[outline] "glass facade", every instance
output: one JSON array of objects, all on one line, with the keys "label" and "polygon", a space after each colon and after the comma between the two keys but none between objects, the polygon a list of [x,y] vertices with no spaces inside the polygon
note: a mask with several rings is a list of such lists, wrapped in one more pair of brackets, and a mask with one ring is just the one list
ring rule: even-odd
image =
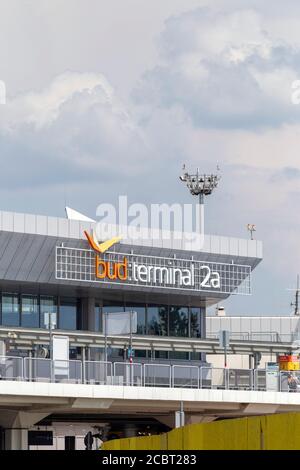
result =
[{"label": "glass facade", "polygon": [[2,317],[2,325],[7,326],[19,326],[20,324],[20,315],[19,302],[19,298],[18,294],[2,294],[2,311],[1,309]]},{"label": "glass facade", "polygon": [[25,327],[38,328],[39,326],[39,315],[38,302],[38,298],[37,296],[27,295],[22,295],[21,298],[21,326]]},{"label": "glass facade", "polygon": [[[52,296],[6,293],[1,294],[1,324],[5,326],[20,326],[30,328],[48,328],[46,320],[48,315],[52,314],[57,328],[65,330],[79,330],[83,322],[83,313],[81,299],[74,297],[56,297]],[[201,337],[201,308],[177,306],[138,304],[119,302],[104,302],[96,299],[94,310],[94,327],[97,332],[103,332],[103,318],[104,312],[120,312],[132,310],[137,311],[137,334],[183,337]]]},{"label": "glass facade", "polygon": [[189,337],[189,321],[188,308],[184,307],[171,306],[169,309],[169,336]]},{"label": "glass facade", "polygon": [[144,305],[126,305],[125,311],[133,311],[137,312],[137,334],[142,334],[140,335],[146,334],[146,306]]},{"label": "glass facade", "polygon": [[59,329],[68,330],[77,330],[77,315],[79,307],[78,302],[76,298],[61,298],[59,308],[59,323],[58,325]]},{"label": "glass facade", "polygon": [[102,308],[101,303],[97,302],[95,302],[95,307],[94,311],[95,319],[95,331],[100,332],[104,331],[103,330],[102,312]]},{"label": "glass facade", "polygon": [[147,311],[147,334],[152,335],[159,335],[164,336],[168,335],[168,306],[148,306]]},{"label": "glass facade", "polygon": [[198,308],[190,308],[190,337],[198,338],[201,337],[201,310]]},{"label": "glass facade", "polygon": [[42,296],[40,298],[40,327],[42,328],[46,328],[50,327],[48,325],[46,315],[47,317],[49,313],[52,317],[52,322],[56,324],[57,326],[57,303],[56,298],[52,297]]}]

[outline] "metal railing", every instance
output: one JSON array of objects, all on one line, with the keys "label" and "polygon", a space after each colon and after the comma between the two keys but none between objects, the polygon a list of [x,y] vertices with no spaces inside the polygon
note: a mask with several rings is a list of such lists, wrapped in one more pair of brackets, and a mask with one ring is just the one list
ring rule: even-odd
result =
[{"label": "metal railing", "polygon": [[113,382],[112,378],[113,376],[112,363],[103,361],[104,362],[94,361],[84,361],[83,364],[84,375],[84,379],[85,383],[90,384],[103,385],[112,384]]},{"label": "metal railing", "polygon": [[171,374],[172,370],[171,365],[163,364],[147,363],[149,364],[144,364],[144,386],[161,387],[171,387],[172,381]]},{"label": "metal railing", "polygon": [[[253,341],[259,341],[279,343],[290,342],[297,341],[295,340],[300,340],[300,335],[298,331],[293,332],[289,333],[279,333],[275,331],[256,331],[246,332],[240,331],[242,332],[230,332],[230,340]],[[219,332],[211,332],[206,334],[206,338],[215,339],[219,338]]]},{"label": "metal railing", "polygon": [[0,380],[28,381],[33,382],[65,383],[103,385],[188,388],[198,389],[245,390],[286,392],[300,392],[300,371],[280,371],[275,368],[261,369],[244,369],[216,368],[203,366],[176,364],[177,365],[161,364],[153,362],[143,364],[136,362],[119,362],[64,360],[59,360],[25,357],[0,356]]},{"label": "metal railing", "polygon": [[172,387],[195,388],[199,388],[199,378],[200,376],[199,371],[199,367],[195,366],[173,365],[172,368]]},{"label": "metal railing", "polygon": [[0,380],[24,380],[23,359],[19,357],[0,356]]},{"label": "metal railing", "polygon": [[115,362],[113,365],[113,384],[117,385],[134,386],[142,386],[142,380],[143,375],[142,370],[142,364],[138,363],[122,362]]},{"label": "metal railing", "polygon": [[83,376],[82,371],[82,362],[78,360],[55,360],[40,358],[34,358],[26,357],[24,360],[24,377],[26,381],[49,382],[81,383],[82,383]]}]

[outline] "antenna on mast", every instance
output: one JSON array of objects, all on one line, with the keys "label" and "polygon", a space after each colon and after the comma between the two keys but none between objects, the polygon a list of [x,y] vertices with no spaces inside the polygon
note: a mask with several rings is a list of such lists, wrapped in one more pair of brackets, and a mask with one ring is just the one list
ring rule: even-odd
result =
[{"label": "antenna on mast", "polygon": [[297,285],[296,289],[287,289],[287,290],[296,292],[295,293],[295,301],[290,303],[290,305],[294,307],[294,314],[295,316],[299,316],[300,315],[299,308],[299,298],[300,288],[300,284],[299,273],[297,276]]},{"label": "antenna on mast", "polygon": [[[201,174],[198,167],[195,174],[191,174],[186,171],[185,163],[182,169],[184,173],[180,177],[181,182],[185,182],[189,190],[192,195],[199,196],[199,203],[203,205],[204,203],[204,196],[210,195],[217,186],[220,179],[219,174]],[[217,165],[217,172],[219,172],[219,168]]]}]

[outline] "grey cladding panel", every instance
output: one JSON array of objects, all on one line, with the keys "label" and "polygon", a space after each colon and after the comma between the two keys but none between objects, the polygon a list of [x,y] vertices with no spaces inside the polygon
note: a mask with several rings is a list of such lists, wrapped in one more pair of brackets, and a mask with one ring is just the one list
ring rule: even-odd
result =
[{"label": "grey cladding panel", "polygon": [[13,225],[13,213],[9,212],[2,212],[2,223],[1,230],[5,231],[9,231],[13,232],[14,228]]},{"label": "grey cladding panel", "polygon": [[27,280],[28,275],[34,264],[35,263],[45,239],[45,237],[41,236],[34,236],[30,235],[31,243],[31,244],[26,253],[22,263],[16,277],[16,280],[22,281]]},{"label": "grey cladding panel", "polygon": [[[241,321],[239,317],[231,317],[230,327],[230,331],[237,333],[240,333],[241,331]],[[242,331],[243,333],[245,332],[243,331]]]},{"label": "grey cladding panel", "polygon": [[241,331],[246,333],[250,333],[251,331],[251,324],[250,319],[246,317],[244,318],[241,317]]},{"label": "grey cladding panel", "polygon": [[47,217],[45,216],[36,216],[36,233],[39,235],[46,235],[47,233]]},{"label": "grey cladding panel", "polygon": [[42,245],[38,253],[34,263],[27,276],[27,281],[33,282],[37,282],[40,275],[50,255],[54,254],[56,242],[57,239],[53,237],[45,237]]},{"label": "grey cladding panel", "polygon": [[44,252],[47,253],[44,257],[43,255],[44,262],[41,266],[41,269],[38,275],[37,280],[38,282],[47,283],[52,282],[50,283],[56,282],[55,275],[55,247],[58,243],[58,239],[56,239],[54,245],[49,245],[51,244],[47,241],[43,247]]},{"label": "grey cladding panel", "polygon": [[1,280],[6,278],[5,276],[8,269],[13,261],[16,254],[17,250],[20,245],[21,242],[24,235],[16,233],[12,234],[10,234],[10,238],[8,243],[6,246],[5,251],[4,251],[0,260],[0,276]]},{"label": "grey cladding panel", "polygon": [[24,214],[21,214],[15,213],[13,219],[14,231],[23,233],[25,229],[25,218]]},{"label": "grey cladding panel", "polygon": [[0,232],[0,263],[2,257],[5,252],[6,248],[8,245],[10,241],[11,237],[11,233],[7,232]]},{"label": "grey cladding panel", "polygon": [[281,328],[280,322],[280,318],[274,318],[274,316],[271,320],[271,329],[269,329],[273,332],[277,332],[276,333],[280,334]]},{"label": "grey cladding panel", "polygon": [[22,235],[21,241],[16,250],[12,260],[5,274],[5,278],[11,279],[15,280],[16,279],[19,272],[33,241],[32,236],[24,234],[25,235]]}]

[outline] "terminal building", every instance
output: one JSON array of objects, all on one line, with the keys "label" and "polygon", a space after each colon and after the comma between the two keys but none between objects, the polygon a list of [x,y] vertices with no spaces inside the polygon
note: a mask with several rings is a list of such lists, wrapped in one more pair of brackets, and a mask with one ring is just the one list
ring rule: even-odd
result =
[{"label": "terminal building", "polygon": [[[47,382],[71,382],[73,387],[81,387],[92,382],[93,366],[104,360],[109,366],[122,368],[122,363],[132,363],[137,367],[149,366],[148,384],[152,364],[175,366],[194,364],[196,368],[207,363],[206,353],[212,352],[216,344],[206,336],[206,308],[225,300],[231,295],[251,295],[251,273],[262,259],[262,242],[254,240],[205,235],[201,250],[191,242],[176,239],[171,234],[169,239],[137,240],[124,239],[111,241],[99,240],[94,236],[95,226],[94,222],[1,211],[0,216],[0,341],[1,348],[0,369],[1,379],[33,382],[40,388]],[[51,406],[51,400],[44,408],[35,406],[36,412],[26,425],[20,423],[20,413],[28,411],[28,405],[12,406],[13,400],[3,392],[0,402],[1,447],[28,446],[35,449],[39,442],[53,447],[53,435],[60,436],[60,448],[84,447],[83,438],[87,430],[107,424],[118,433],[117,426],[126,433],[126,422],[143,422],[140,432],[161,426],[165,429],[167,425],[153,419],[139,411],[139,418],[134,417],[133,411],[127,410],[125,419],[120,424],[120,418],[111,408],[96,412],[94,406]],[[131,335],[104,333],[105,314],[136,311],[137,328]],[[42,365],[50,363],[53,338],[67,340],[69,365],[67,377],[55,367]],[[33,433],[38,430],[45,430],[44,438]],[[14,381],[11,389],[10,394],[20,385]],[[66,435],[65,427],[74,429]],[[4,380],[0,384],[0,393],[5,385]],[[28,429],[19,435],[19,428]],[[144,386],[147,372],[143,372]]]},{"label": "terminal building", "polygon": [[[135,358],[175,360],[202,360],[200,355],[189,356],[185,353],[155,350],[149,355],[149,337],[206,338],[206,308],[222,301],[232,295],[251,295],[251,273],[262,258],[262,244],[258,241],[206,235],[202,251],[194,250],[191,243],[173,239],[153,240],[121,240],[101,256],[90,244],[86,234],[92,234],[95,227],[94,223],[45,216],[0,212],[0,285],[1,293],[0,332],[1,338],[6,340],[7,353],[34,355],[38,353],[36,346],[47,346],[49,339],[46,333],[41,343],[41,332],[45,333],[47,314],[54,314],[56,329],[70,336],[70,358],[77,359],[87,358],[92,360],[100,358],[96,340],[79,346],[84,340],[83,331],[94,334],[93,339],[103,335],[103,314],[110,312],[137,311],[137,334],[146,340],[144,344],[135,349]],[[108,360],[123,360],[125,353],[111,344]],[[117,265],[121,266],[121,275],[113,279],[113,271]],[[36,332],[31,334],[32,343],[26,342],[26,333],[30,330]],[[105,262],[111,272],[106,276],[103,267]],[[127,267],[127,275],[122,270],[123,262]],[[147,269],[152,271],[151,277],[147,276]],[[81,333],[76,344],[76,332]]]}]

